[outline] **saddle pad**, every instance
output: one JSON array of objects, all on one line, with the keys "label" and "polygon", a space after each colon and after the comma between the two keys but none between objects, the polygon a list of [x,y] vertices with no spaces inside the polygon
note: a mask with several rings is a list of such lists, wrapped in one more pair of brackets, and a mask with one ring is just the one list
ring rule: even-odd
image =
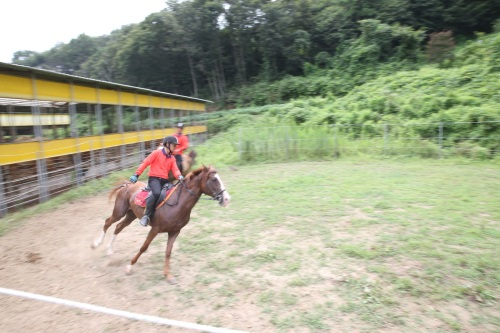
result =
[{"label": "saddle pad", "polygon": [[146,199],[150,191],[145,189],[141,189],[139,193],[136,196],[134,200],[134,203],[139,206],[141,207],[145,207],[146,205]]},{"label": "saddle pad", "polygon": [[[140,190],[140,191],[136,196],[134,200],[134,203],[140,207],[145,207],[146,205],[146,199],[150,192],[150,190],[146,188],[144,188]],[[164,202],[168,199],[175,189],[175,187],[171,188],[163,188],[159,198],[157,208],[158,208],[163,205]]]}]

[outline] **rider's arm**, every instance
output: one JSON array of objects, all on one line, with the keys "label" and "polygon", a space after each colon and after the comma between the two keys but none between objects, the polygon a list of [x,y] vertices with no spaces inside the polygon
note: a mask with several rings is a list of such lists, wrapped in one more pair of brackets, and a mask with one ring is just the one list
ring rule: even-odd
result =
[{"label": "rider's arm", "polygon": [[158,150],[154,150],[148,157],[147,156],[138,168],[135,173],[136,175],[140,176],[146,168],[147,166],[151,165],[156,158],[157,152],[162,152]]}]

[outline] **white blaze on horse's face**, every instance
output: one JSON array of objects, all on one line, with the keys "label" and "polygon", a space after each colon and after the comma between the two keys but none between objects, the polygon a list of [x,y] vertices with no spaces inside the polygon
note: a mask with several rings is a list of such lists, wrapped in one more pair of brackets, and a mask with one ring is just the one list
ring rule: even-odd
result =
[{"label": "white blaze on horse's face", "polygon": [[219,175],[216,173],[214,177],[217,179],[220,185],[222,193],[222,200],[220,201],[220,205],[224,207],[225,207],[230,203],[231,197],[225,187]]}]

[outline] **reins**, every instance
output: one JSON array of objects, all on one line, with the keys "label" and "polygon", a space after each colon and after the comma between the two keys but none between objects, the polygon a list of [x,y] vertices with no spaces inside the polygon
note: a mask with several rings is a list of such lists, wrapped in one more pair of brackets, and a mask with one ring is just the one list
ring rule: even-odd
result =
[{"label": "reins", "polygon": [[[169,206],[174,206],[178,204],[180,196],[182,189],[182,187],[178,192],[176,202],[172,204],[171,204],[167,202],[166,202],[168,198],[168,197],[166,198],[164,202]],[[180,181],[175,184],[174,183],[174,187],[178,187],[176,186],[179,185]],[[173,191],[176,189],[174,188],[172,191]]]},{"label": "reins", "polygon": [[196,197],[196,195],[187,187],[183,181],[179,181],[173,185],[175,186],[173,187],[177,187],[179,184],[182,185],[178,192],[177,197],[175,203],[169,204],[171,203],[165,202],[165,204],[167,204],[169,206],[174,206],[178,204],[180,197],[182,189],[183,188],[185,188],[188,192],[190,194],[194,197]]},{"label": "reins", "polygon": [[[226,190],[224,189],[217,193],[213,193],[213,195],[209,198],[201,198],[199,199],[212,200],[218,201],[220,202],[222,198],[221,199],[221,194]],[[187,187],[183,181],[177,181],[179,182],[174,185],[176,186],[180,183],[192,196],[196,197],[196,195]],[[204,194],[203,192],[202,194]],[[180,194],[180,191],[179,192]]]}]

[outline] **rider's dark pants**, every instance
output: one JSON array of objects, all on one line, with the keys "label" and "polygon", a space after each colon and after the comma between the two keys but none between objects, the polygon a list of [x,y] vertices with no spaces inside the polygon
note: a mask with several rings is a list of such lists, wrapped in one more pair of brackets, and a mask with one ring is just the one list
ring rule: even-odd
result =
[{"label": "rider's dark pants", "polygon": [[168,179],[161,178],[157,177],[152,177],[150,176],[148,180],[148,185],[151,190],[152,195],[155,197],[155,203],[156,203],[160,196],[162,187],[168,182]]}]

